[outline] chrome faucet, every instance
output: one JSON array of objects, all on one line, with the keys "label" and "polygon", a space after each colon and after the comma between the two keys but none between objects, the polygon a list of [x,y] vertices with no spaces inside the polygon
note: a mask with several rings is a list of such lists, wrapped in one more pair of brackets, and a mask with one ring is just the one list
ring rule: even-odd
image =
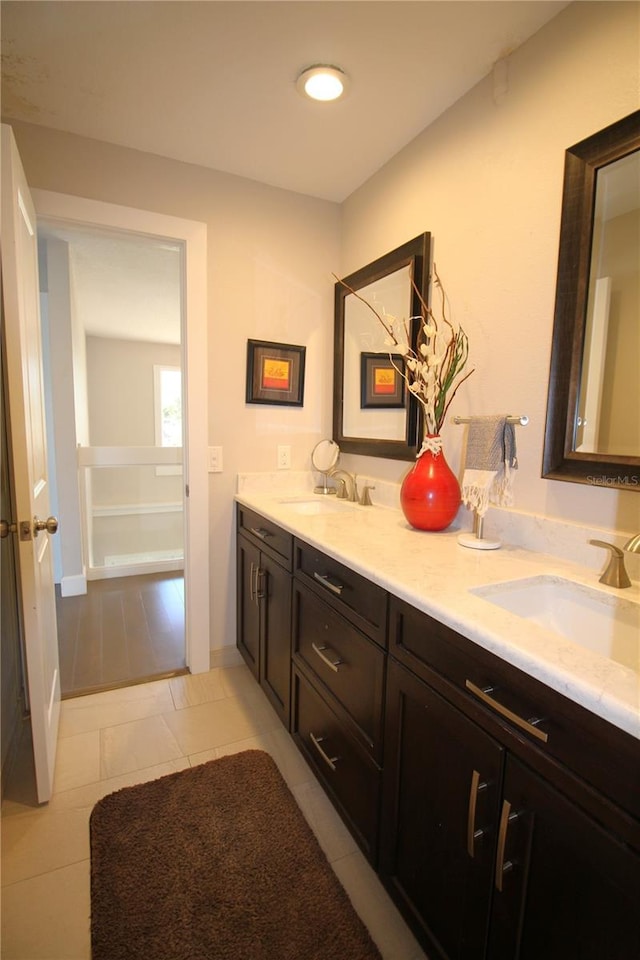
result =
[{"label": "chrome faucet", "polygon": [[[631,582],[627,573],[624,562],[624,554],[622,550],[613,544],[592,538],[588,543],[609,550],[611,554],[608,565],[600,577],[599,582],[609,586],[622,589],[631,586]],[[623,549],[632,552],[640,552],[640,535],[630,539]],[[635,540],[637,543],[634,547]]]},{"label": "chrome faucet", "polygon": [[330,471],[329,476],[337,480],[339,484],[337,495],[337,499],[345,499],[351,502],[358,502],[359,496],[357,486],[357,476],[351,474],[347,471],[340,468]]},{"label": "chrome faucet", "polygon": [[373,505],[370,495],[370,490],[375,490],[375,486],[365,484],[359,499],[359,503],[364,506]]},{"label": "chrome faucet", "polygon": [[625,545],[624,544],[623,550],[633,553],[640,553],[640,533],[639,533],[629,539]]}]

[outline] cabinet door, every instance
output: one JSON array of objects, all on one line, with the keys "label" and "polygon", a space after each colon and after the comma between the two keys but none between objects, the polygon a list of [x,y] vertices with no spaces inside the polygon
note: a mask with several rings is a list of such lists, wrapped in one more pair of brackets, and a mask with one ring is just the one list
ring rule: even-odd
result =
[{"label": "cabinet door", "polygon": [[260,555],[259,596],[261,611],[261,650],[260,683],[285,726],[289,729],[290,709],[291,658],[291,575],[275,561],[263,553]]},{"label": "cabinet door", "polygon": [[638,919],[640,900],[640,857],[607,833],[576,806],[517,760],[509,756],[506,768],[494,881],[494,898],[488,953],[489,960],[570,960],[628,960],[640,956],[640,923]]},{"label": "cabinet door", "polygon": [[239,650],[256,679],[259,680],[260,666],[260,611],[258,595],[258,585],[260,562],[260,551],[244,537],[237,537],[237,645]]},{"label": "cabinet door", "polygon": [[389,661],[386,709],[383,815],[381,822],[381,874],[387,888],[423,942],[431,959],[482,960],[486,943],[496,839],[495,826],[500,794],[503,749],[463,714],[393,660]]}]

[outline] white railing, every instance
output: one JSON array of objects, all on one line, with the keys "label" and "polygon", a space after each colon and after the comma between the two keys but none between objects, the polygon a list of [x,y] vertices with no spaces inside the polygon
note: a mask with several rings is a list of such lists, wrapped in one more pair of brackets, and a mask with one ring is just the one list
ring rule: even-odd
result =
[{"label": "white railing", "polygon": [[[152,545],[136,542],[136,547],[112,545],[107,556],[94,560],[95,520],[99,518],[124,518],[183,513],[183,501],[176,499],[176,480],[169,481],[169,474],[180,475],[184,449],[172,447],[77,446],[77,455],[82,511],[84,564],[89,580],[184,569],[183,543],[162,543],[155,532]],[[139,500],[131,489],[132,484],[122,484],[123,489],[111,493],[99,503],[94,502],[93,470],[157,467],[155,477],[147,479]],[[150,489],[156,481],[160,484],[173,484],[159,491]],[[140,527],[140,541],[144,531]],[[183,493],[182,481],[178,482]],[[184,536],[182,524],[179,529]]]}]

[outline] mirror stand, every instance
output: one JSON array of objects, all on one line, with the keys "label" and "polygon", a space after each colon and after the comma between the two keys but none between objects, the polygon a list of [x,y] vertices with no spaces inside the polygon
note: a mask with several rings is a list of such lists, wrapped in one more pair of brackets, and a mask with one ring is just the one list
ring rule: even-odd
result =
[{"label": "mirror stand", "polygon": [[337,443],[332,440],[321,440],[314,448],[311,455],[311,461],[315,470],[322,474],[322,483],[314,488],[314,494],[327,495],[336,494],[336,488],[328,485],[328,480],[330,472],[334,469],[338,462],[340,453],[340,449]]}]

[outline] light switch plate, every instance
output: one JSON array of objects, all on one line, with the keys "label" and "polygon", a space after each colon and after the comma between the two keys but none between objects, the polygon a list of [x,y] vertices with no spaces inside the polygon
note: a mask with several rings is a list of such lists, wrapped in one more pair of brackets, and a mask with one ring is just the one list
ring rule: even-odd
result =
[{"label": "light switch plate", "polygon": [[212,446],[208,448],[208,473],[219,473],[223,471],[223,450],[222,446]]}]

